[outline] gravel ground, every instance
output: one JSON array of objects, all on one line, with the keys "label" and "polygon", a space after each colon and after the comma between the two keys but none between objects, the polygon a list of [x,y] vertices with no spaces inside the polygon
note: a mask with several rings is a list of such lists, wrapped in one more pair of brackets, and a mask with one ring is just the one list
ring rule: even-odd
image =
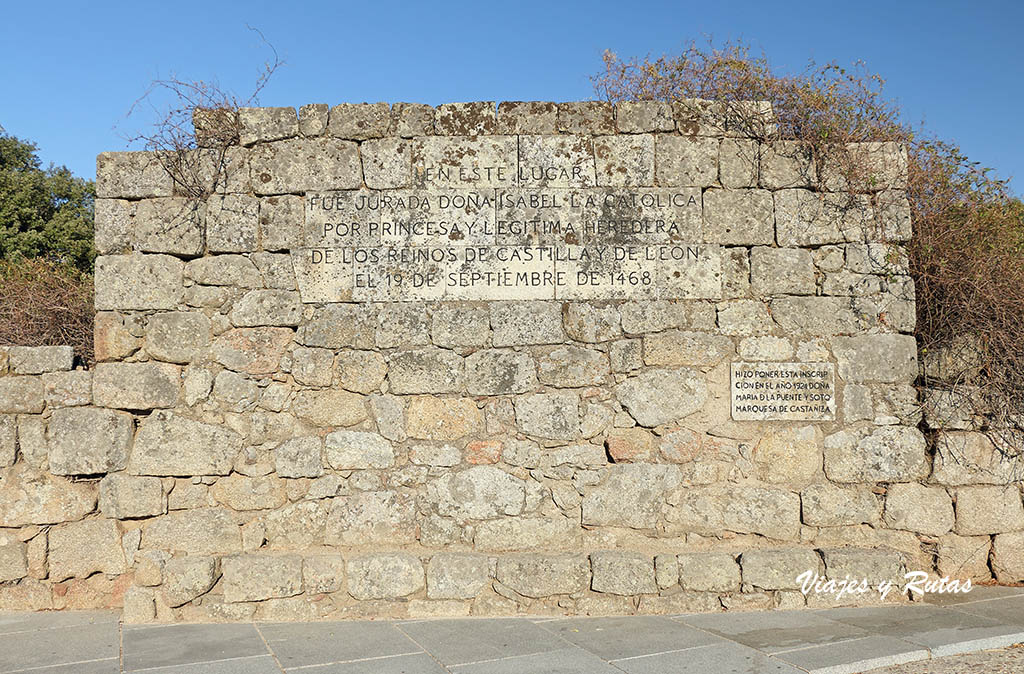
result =
[{"label": "gravel ground", "polygon": [[1016,646],[1011,648],[987,651],[955,656],[950,656],[880,669],[872,670],[872,674],[1024,674],[1024,647]]}]

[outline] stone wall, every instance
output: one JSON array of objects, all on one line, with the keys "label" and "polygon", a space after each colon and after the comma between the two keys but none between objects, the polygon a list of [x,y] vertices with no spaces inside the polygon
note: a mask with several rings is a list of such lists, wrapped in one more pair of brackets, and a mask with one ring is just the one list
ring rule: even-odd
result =
[{"label": "stone wall", "polygon": [[[174,181],[152,153],[103,153],[97,160],[96,367],[76,370],[68,347],[0,347],[0,609],[124,606],[128,621],[280,619],[531,613],[650,613],[828,605],[827,597],[800,594],[796,577],[808,569],[834,579],[899,580],[907,568],[978,581],[1023,579],[1024,510],[1015,476],[1001,471],[992,446],[974,429],[942,431],[931,448],[919,427],[913,291],[901,245],[910,235],[905,153],[891,143],[855,146],[874,179],[872,192],[852,193],[837,171],[767,133],[753,135],[713,104],[583,103],[372,104],[241,110],[241,145],[191,154],[192,178]],[[784,392],[786,378],[821,386],[821,404],[777,405],[763,391]],[[948,459],[944,442],[962,445],[985,469],[972,470]],[[552,257],[523,261],[500,256],[531,247]],[[609,255],[581,261],[582,249]]]}]

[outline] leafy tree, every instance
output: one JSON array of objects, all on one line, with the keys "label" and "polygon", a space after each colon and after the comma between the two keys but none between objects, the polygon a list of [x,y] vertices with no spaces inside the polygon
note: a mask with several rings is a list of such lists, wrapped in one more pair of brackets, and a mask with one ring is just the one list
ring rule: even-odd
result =
[{"label": "leafy tree", "polygon": [[0,259],[10,260],[43,257],[87,271],[91,268],[95,253],[93,246],[93,214],[95,191],[93,182],[74,176],[65,166],[42,168],[35,145],[7,134],[0,126]]}]

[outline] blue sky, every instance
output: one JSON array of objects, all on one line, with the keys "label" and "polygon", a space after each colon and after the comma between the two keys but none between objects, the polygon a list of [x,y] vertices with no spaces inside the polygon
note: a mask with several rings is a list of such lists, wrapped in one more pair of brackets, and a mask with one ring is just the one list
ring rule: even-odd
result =
[{"label": "blue sky", "polygon": [[19,2],[5,5],[0,30],[0,123],[9,133],[38,143],[44,161],[67,165],[77,174],[93,178],[97,152],[126,148],[124,137],[144,129],[154,116],[147,110],[126,120],[124,115],[152,80],[171,76],[215,80],[223,87],[246,96],[270,53],[246,24],[260,29],[286,62],[261,95],[260,104],[297,106],[314,102],[407,101],[431,103],[476,100],[573,100],[594,96],[589,77],[600,69],[602,50],[611,49],[623,56],[672,53],[693,38],[741,39],[764,51],[781,69],[800,70],[810,59],[848,64],[860,58],[887,79],[887,92],[901,104],[909,121],[924,121],[938,136],[959,142],[971,158],[1007,177],[1016,176],[1016,192],[1024,182],[1024,86],[1024,3],[1016,2],[767,2],[657,2],[648,0],[569,2],[399,2],[377,1],[233,2],[177,0],[173,3]]}]

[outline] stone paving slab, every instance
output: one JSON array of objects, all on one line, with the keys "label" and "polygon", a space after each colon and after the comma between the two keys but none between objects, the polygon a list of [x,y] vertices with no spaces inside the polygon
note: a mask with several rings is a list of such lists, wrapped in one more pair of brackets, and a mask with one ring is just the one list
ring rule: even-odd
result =
[{"label": "stone paving slab", "polygon": [[146,672],[157,674],[608,674],[700,674],[720,672],[844,674],[1024,642],[1024,594],[984,592],[975,601],[862,608],[685,615],[584,618],[485,618],[261,624],[209,624],[122,626],[113,612],[0,613],[0,674],[111,674]]}]

